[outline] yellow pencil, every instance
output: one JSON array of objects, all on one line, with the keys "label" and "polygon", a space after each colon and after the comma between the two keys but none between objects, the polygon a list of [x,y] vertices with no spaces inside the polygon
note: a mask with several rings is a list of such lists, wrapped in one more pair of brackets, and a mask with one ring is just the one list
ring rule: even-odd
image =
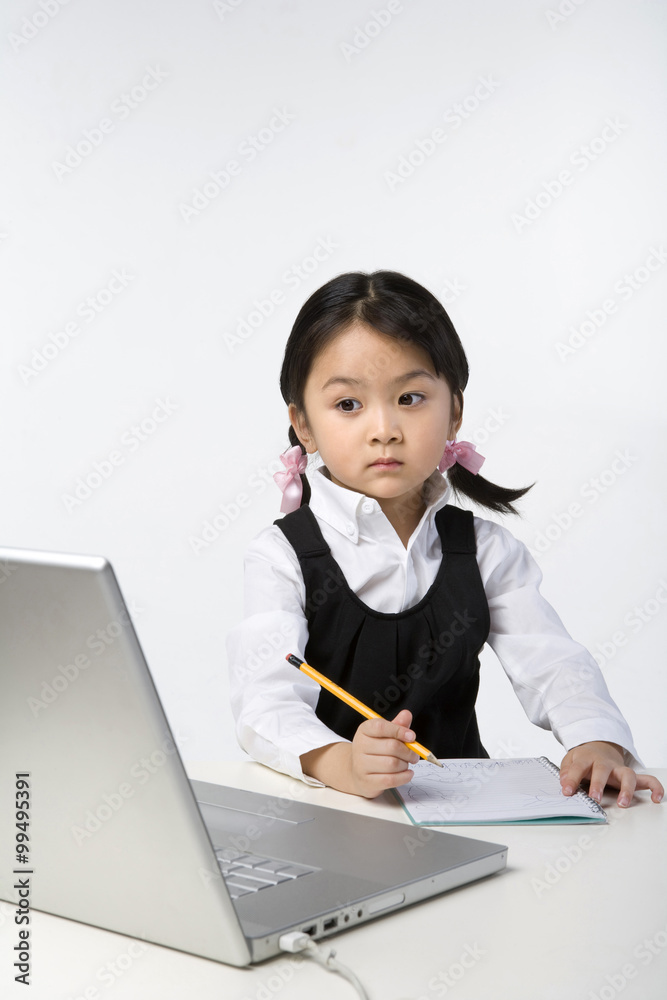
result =
[{"label": "yellow pencil", "polygon": [[[375,718],[384,718],[305,662],[301,660],[294,654],[289,654],[285,657],[289,663],[298,668],[332,694],[337,697],[350,707],[368,719]],[[409,748],[413,750],[421,757],[427,761],[443,768],[443,766],[433,753],[417,742],[405,743]]]}]

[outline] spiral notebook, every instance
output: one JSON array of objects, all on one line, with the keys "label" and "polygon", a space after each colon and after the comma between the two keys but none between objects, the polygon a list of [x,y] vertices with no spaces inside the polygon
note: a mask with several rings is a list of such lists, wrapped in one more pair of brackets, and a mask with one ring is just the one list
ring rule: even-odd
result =
[{"label": "spiral notebook", "polygon": [[393,790],[413,823],[417,825],[445,825],[606,823],[606,813],[596,802],[582,791],[566,797],[561,791],[558,767],[545,757],[502,759],[443,759],[441,769],[423,760],[414,765],[414,777],[409,783]]}]

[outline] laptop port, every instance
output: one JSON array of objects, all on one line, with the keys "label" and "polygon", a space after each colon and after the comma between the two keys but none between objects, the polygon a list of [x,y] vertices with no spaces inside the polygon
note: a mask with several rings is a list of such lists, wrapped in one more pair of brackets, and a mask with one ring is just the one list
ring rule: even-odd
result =
[{"label": "laptop port", "polygon": [[323,932],[337,927],[338,923],[338,919],[339,918],[335,917],[328,920],[324,921],[323,926]]},{"label": "laptop port", "polygon": [[304,928],[303,929],[303,933],[304,933],[312,937],[316,934],[317,926],[318,925],[311,925],[311,926]]}]

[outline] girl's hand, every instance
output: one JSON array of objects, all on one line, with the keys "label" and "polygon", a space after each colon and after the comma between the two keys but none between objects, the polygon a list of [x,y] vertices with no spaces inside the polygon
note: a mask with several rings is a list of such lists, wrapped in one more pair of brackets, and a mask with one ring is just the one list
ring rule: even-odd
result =
[{"label": "girl's hand", "polygon": [[650,789],[652,801],[657,803],[661,801],[664,793],[664,788],[658,779],[652,775],[636,774],[633,769],[624,765],[624,752],[620,746],[606,741],[594,741],[579,745],[568,751],[560,765],[560,780],[563,794],[572,796],[577,790],[580,782],[584,779],[589,779],[589,796],[599,803],[606,784],[620,790],[617,801],[620,808],[629,806],[635,789]]},{"label": "girl's hand", "polygon": [[352,742],[336,742],[307,752],[299,757],[305,773],[336,789],[369,798],[378,797],[384,790],[410,782],[413,773],[408,765],[419,760],[419,756],[404,744],[415,740],[415,733],[409,729],[412,719],[411,711],[403,710],[390,722],[383,719],[372,719],[364,721],[358,728]]},{"label": "girl's hand", "polygon": [[412,779],[413,774],[408,765],[419,760],[419,756],[404,744],[415,740],[415,733],[410,728],[413,714],[407,710],[401,710],[392,722],[382,719],[370,719],[363,722],[358,728],[351,744],[350,769],[354,793],[373,799],[387,789],[405,784]]}]

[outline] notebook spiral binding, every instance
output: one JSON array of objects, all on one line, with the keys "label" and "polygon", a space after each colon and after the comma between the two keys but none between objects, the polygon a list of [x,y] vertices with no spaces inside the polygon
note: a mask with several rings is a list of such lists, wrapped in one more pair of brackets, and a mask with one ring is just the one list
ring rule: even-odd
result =
[{"label": "notebook spiral binding", "polygon": [[[583,799],[594,814],[602,816],[606,818],[606,813],[597,802],[580,789],[571,797]],[[536,759],[545,767],[557,776],[560,776],[560,768],[547,758],[542,756]]]}]

